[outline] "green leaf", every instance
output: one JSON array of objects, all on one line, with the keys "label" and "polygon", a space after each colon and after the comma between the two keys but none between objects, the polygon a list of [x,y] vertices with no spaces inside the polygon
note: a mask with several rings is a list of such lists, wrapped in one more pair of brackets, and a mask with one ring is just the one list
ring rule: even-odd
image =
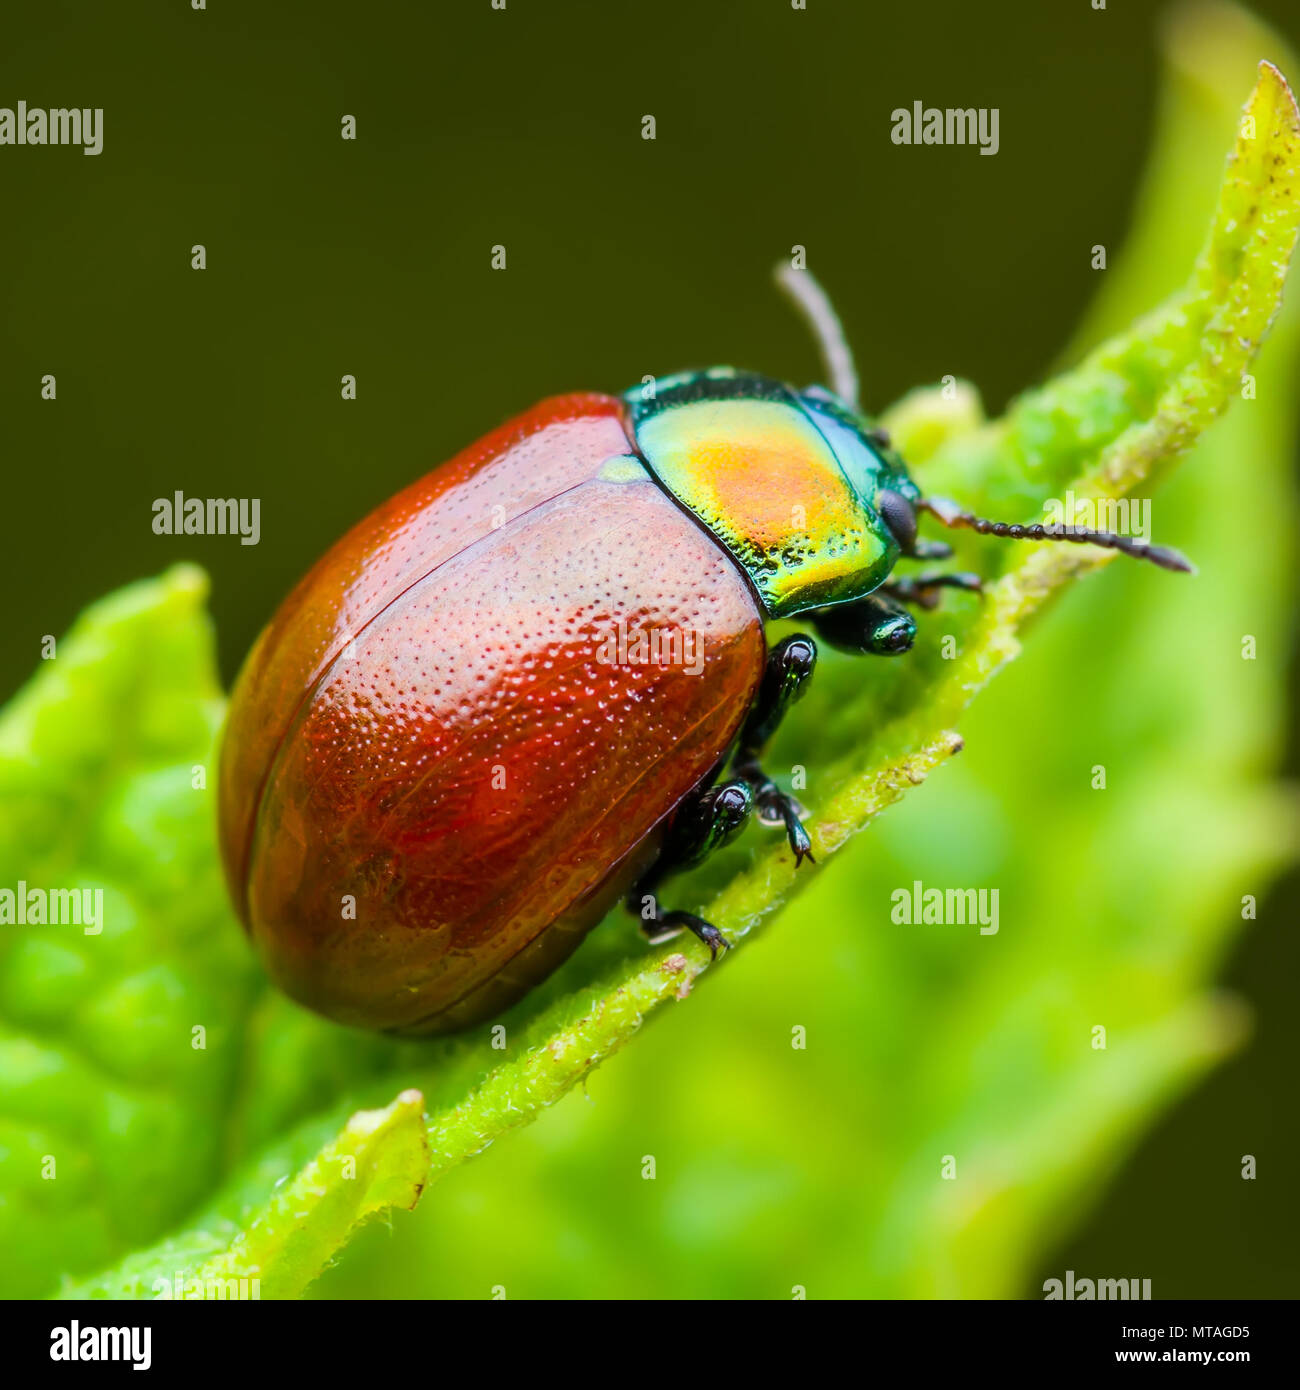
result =
[{"label": "green leaf", "polygon": [[0,887],[10,892],[75,888],[103,893],[100,928],[37,924],[0,926],[0,1243],[24,1259],[7,1261],[0,1277],[7,1295],[46,1291],[61,1272],[109,1262],[133,1246],[156,1239],[207,1194],[223,1173],[226,1119],[257,975],[230,917],[212,843],[212,792],[193,783],[211,775],[213,740],[223,708],[211,661],[211,634],[202,607],[207,582],[189,567],[123,591],[93,606],[0,719]]},{"label": "green leaf", "polygon": [[430,1160],[422,1095],[410,1089],[384,1109],[359,1112],[287,1183],[280,1179],[270,1200],[254,1213],[241,1209],[236,1219],[223,1214],[219,1206],[199,1220],[182,1238],[165,1241],[160,1248],[125,1258],[118,1280],[77,1291],[101,1297],[130,1291],[137,1296],[195,1299],[299,1296],[359,1223],[395,1208],[414,1208],[426,1183]]},{"label": "green leaf", "polygon": [[[263,985],[224,903],[213,846],[210,792],[193,788],[195,765],[209,766],[219,713],[199,577],[185,569],[97,604],[0,722],[1,883],[103,885],[106,926],[101,936],[77,939],[65,928],[7,929],[0,964],[0,1173],[5,1244],[35,1252],[11,1277],[18,1292],[47,1293],[64,1274],[66,1293],[148,1297],[156,1284],[258,1277],[265,1297],[302,1293],[363,1219],[413,1202],[421,1187],[536,1117],[627,1042],[661,1004],[686,998],[709,962],[698,943],[643,951],[627,932],[599,931],[561,975],[505,1017],[504,1029],[428,1045],[359,1037],[305,1015]],[[1210,239],[1187,286],[1163,306],[986,425],[971,394],[915,393],[887,416],[927,488],[1024,521],[1064,489],[1118,497],[1160,477],[1228,404],[1275,314],[1299,218],[1296,107],[1278,73],[1264,64],[1221,191]],[[962,746],[952,728],[974,695],[1019,652],[1024,625],[1068,582],[1108,562],[1107,553],[1073,548],[1001,547],[969,538],[962,557],[985,572],[1004,566],[983,603],[958,599],[904,664],[827,662],[797,722],[816,730],[820,768],[811,803],[815,849],[822,865]],[[913,1183],[877,1221],[875,1266],[890,1289],[961,1288],[973,1261],[986,1258],[983,1228],[1039,1218],[1082,1162],[1045,1153],[1055,1114],[1090,1115],[1094,1153],[1174,1078],[1222,1053],[1241,1028],[1230,1009],[1188,1002],[1135,1039],[1124,1090],[1098,1091],[1095,1075],[1080,1068],[1034,1112],[1021,1144],[1040,1153],[1038,1194],[1027,1205],[999,1202],[996,1184],[978,1209],[953,1216],[962,1194]],[[721,883],[703,908],[738,943],[753,935],[789,897],[821,881],[779,847],[741,848],[693,883]],[[922,1094],[938,1115],[956,1083],[937,1064]],[[1018,1022],[1009,1016],[982,1020],[987,1047]],[[899,1239],[902,1212],[915,1213],[909,1238]],[[1021,999],[1035,1006],[1032,976]]]}]

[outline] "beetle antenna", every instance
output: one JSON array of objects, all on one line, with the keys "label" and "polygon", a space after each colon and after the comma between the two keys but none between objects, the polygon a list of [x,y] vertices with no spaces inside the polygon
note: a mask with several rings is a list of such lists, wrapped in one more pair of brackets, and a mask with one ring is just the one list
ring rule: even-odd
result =
[{"label": "beetle antenna", "polygon": [[817,342],[830,385],[837,396],[855,412],[859,410],[859,382],[852,354],[839,319],[826,293],[810,272],[781,261],[775,271],[776,281],[802,315]]},{"label": "beetle antenna", "polygon": [[1063,541],[1096,545],[1153,563],[1168,570],[1195,574],[1195,566],[1177,550],[1169,547],[1151,545],[1141,540],[1112,532],[1074,526],[1006,523],[978,517],[944,498],[921,499],[917,506],[931,514],[945,526],[955,529],[970,529],[982,534],[1005,538],[1038,541]]}]

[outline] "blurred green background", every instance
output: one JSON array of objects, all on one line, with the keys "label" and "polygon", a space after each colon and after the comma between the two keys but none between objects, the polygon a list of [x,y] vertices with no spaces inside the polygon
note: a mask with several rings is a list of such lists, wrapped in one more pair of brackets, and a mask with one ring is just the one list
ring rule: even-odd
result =
[{"label": "blurred green background", "polygon": [[[288,586],[355,518],[510,414],[552,391],[623,388],[645,374],[726,361],[802,382],[818,374],[812,344],[768,283],[771,264],[797,242],[838,303],[873,407],[949,372],[976,382],[991,413],[1050,368],[1100,287],[1090,247],[1122,247],[1155,122],[1161,6],[1017,3],[877,7],[837,0],[671,3],[630,11],[596,4],[233,4],[46,4],[6,15],[0,103],[105,108],[104,152],[0,149],[0,395],[4,410],[3,697],[89,598],[186,557],[207,567],[227,680]],[[1300,1294],[1293,1244],[1300,1199],[1281,1173],[1300,1141],[1293,1102],[1296,1053],[1294,875],[1274,888],[1251,931],[1229,940],[1236,898],[1249,891],[1251,814],[1182,823],[1203,802],[1182,784],[1214,760],[1262,783],[1279,763],[1295,772],[1294,702],[1278,683],[1254,696],[1204,648],[1195,608],[1160,576],[1111,568],[1063,604],[967,720],[968,755],[877,825],[772,931],[545,1118],[439,1184],[414,1218],[367,1231],[319,1292],[343,1296],[671,1296],[903,1293],[1038,1293],[1049,1275],[1150,1277],[1158,1297]],[[1089,1024],[1168,990],[1167,1030],[1206,1031],[1205,1060],[1241,1030],[1241,1050],[1150,1125],[1157,1100],[1183,1090],[1170,1078],[1098,1122],[1086,1093],[1049,1088],[1047,1016]],[[1286,545],[1251,540],[1257,499],[1237,491],[1226,435],[1155,503],[1158,538],[1253,571],[1228,622],[1292,650],[1294,573]],[[944,1123],[974,1116],[983,1143],[1023,1155],[1072,1149],[1079,1171],[1064,1208],[1013,1179],[969,1221],[908,1188],[909,1154],[947,1151]],[[1005,927],[997,946],[957,927],[901,932],[886,917],[891,886],[1001,884]],[[1000,108],[1001,151],[892,146],[889,111],[913,103]],[[262,499],[262,541],[153,535],[151,502],[175,492]],[[1195,903],[1148,902],[1150,861],[1211,854],[1225,853],[1219,892]],[[1098,926],[1136,942],[1123,978],[1085,972],[1077,934]],[[1195,972],[1215,973],[1250,1009],[1179,1013]],[[1143,790],[1098,807],[1087,773],[1094,762],[1131,769]],[[1212,135],[1189,246],[1198,244],[1231,127]],[[1294,0],[1260,0],[1253,10],[1300,43]],[[1191,914],[1205,945],[1190,964],[1166,944]],[[1191,251],[1180,246],[1142,304],[1153,303],[1185,274]],[[1016,948],[1007,913],[1033,916],[1034,953]],[[1046,941],[1059,930],[1073,954],[1051,975]],[[890,1224],[929,1200],[936,1210],[901,1236]],[[1240,1154],[1260,1156],[1260,1180],[1240,1181]],[[1248,606],[1271,577],[1276,601],[1266,614]],[[808,1027],[809,1051],[789,1048],[792,1023]],[[1264,509],[1293,518],[1293,500],[1272,494]],[[358,117],[357,142],[339,140],[343,113]],[[57,403],[39,397],[44,373],[58,375]],[[340,400],[341,374],[357,376],[358,400]],[[641,1180],[643,1154],[657,1155],[660,1178]],[[207,271],[190,270],[192,244],[207,247]]]}]

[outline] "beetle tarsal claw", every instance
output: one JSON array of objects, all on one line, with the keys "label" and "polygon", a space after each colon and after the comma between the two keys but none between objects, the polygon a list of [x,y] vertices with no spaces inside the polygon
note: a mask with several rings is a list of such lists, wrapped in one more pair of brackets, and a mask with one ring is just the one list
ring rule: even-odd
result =
[{"label": "beetle tarsal claw", "polygon": [[720,949],[725,952],[732,950],[732,944],[721,932],[714,928],[711,934],[701,935],[701,939],[709,947],[711,960],[716,960]]}]

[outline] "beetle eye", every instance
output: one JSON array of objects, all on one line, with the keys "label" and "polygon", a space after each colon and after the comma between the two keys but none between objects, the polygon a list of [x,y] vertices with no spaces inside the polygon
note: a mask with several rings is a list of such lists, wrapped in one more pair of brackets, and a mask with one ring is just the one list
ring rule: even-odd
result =
[{"label": "beetle eye", "polygon": [[886,489],[879,492],[877,499],[877,506],[884,521],[905,554],[911,554],[917,538],[918,523],[916,512],[911,502],[903,494]]}]

